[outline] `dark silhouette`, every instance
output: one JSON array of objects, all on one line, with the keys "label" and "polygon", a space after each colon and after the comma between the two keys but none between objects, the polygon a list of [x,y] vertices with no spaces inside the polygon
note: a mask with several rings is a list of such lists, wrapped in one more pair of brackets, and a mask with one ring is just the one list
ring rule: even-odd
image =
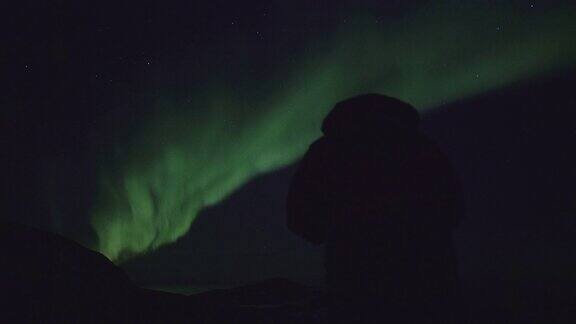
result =
[{"label": "dark silhouette", "polygon": [[455,307],[451,303],[457,287],[456,258],[452,241],[452,234],[462,214],[459,197],[460,185],[449,160],[435,143],[419,131],[419,115],[413,107],[399,100],[382,95],[367,94],[338,103],[325,119],[322,126],[323,136],[312,144],[300,164],[292,182],[288,197],[288,228],[312,243],[326,243],[325,254],[326,279],[333,320],[352,322],[387,319],[430,322],[449,320],[448,315]]},{"label": "dark silhouette", "polygon": [[0,222],[0,257],[2,268],[0,272],[0,284],[3,304],[0,313],[0,323],[32,323],[36,322],[55,323],[114,323],[118,322],[139,323],[191,322],[198,323],[226,323],[235,318],[246,319],[263,315],[248,308],[243,311],[236,306],[237,302],[233,297],[211,298],[211,295],[192,297],[143,289],[133,284],[123,271],[98,252],[92,251],[64,237],[16,223]]},{"label": "dark silhouette", "polygon": [[216,290],[189,296],[144,289],[134,284],[121,268],[117,267],[104,256],[62,236],[40,230],[18,223],[0,222],[0,257],[2,268],[0,272],[0,286],[2,290],[2,307],[0,313],[1,323],[158,323],[270,323],[301,322],[296,316],[304,310],[315,306],[304,301],[315,292],[309,288],[281,278],[275,278],[228,289]]}]

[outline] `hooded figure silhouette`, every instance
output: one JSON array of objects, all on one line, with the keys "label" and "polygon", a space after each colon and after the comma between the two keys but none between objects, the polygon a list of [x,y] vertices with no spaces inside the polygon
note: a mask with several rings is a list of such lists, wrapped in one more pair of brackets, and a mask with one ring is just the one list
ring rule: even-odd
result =
[{"label": "hooded figure silhouette", "polygon": [[385,319],[433,322],[450,307],[457,281],[456,260],[452,240],[452,234],[462,214],[459,198],[460,186],[448,159],[438,146],[419,131],[419,114],[412,106],[397,99],[377,94],[366,94],[338,103],[325,119],[322,126],[323,136],[312,144],[300,163],[291,184],[287,200],[288,224],[289,229],[310,242],[325,243],[325,263],[328,294],[335,319],[341,321],[370,322]]}]

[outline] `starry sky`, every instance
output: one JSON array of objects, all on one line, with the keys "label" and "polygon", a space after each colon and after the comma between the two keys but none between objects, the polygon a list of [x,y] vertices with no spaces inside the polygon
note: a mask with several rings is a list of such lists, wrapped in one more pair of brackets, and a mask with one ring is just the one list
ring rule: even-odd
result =
[{"label": "starry sky", "polygon": [[8,83],[2,106],[8,173],[5,185],[9,219],[21,221],[71,237],[119,262],[145,254],[176,241],[187,233],[201,211],[222,201],[255,177],[295,163],[317,135],[322,118],[336,102],[359,93],[380,92],[411,102],[424,114],[442,106],[576,64],[576,7],[569,1],[310,1],[212,1],[140,2],[87,3],[68,1],[24,1],[15,8],[8,8],[5,54]]}]

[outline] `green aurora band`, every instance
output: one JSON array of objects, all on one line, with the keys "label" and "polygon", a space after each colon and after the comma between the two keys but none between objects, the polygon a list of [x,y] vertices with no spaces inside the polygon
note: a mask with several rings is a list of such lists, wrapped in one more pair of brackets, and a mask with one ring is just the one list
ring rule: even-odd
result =
[{"label": "green aurora band", "polygon": [[[296,161],[319,134],[319,125],[324,115],[338,101],[359,93],[378,92],[398,97],[414,104],[423,112],[434,107],[558,69],[572,68],[576,60],[576,10],[570,6],[536,13],[514,10],[500,10],[487,15],[474,8],[454,10],[426,10],[383,24],[368,15],[359,15],[360,19],[343,24],[324,40],[311,40],[322,44],[322,49],[288,59],[295,63],[287,67],[283,66],[267,81],[248,74],[241,76],[242,83],[235,87],[226,82],[208,82],[202,87],[192,87],[189,91],[192,102],[184,104],[166,98],[151,105],[146,116],[129,138],[116,148],[118,158],[102,157],[99,190],[90,220],[98,235],[98,250],[116,262],[154,250],[185,235],[201,210],[222,200],[255,176],[280,168]],[[253,91],[246,91],[254,85]]]}]

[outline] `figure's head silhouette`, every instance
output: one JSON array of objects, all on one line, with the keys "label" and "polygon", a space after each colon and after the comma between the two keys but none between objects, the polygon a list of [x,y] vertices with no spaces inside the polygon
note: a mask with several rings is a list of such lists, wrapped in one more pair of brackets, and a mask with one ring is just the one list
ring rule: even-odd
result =
[{"label": "figure's head silhouette", "polygon": [[322,130],[324,135],[337,136],[360,134],[368,134],[385,132],[404,131],[412,131],[418,128],[420,120],[419,114],[415,108],[409,104],[394,98],[378,94],[365,94],[342,101],[337,104],[326,117],[322,125]]}]

